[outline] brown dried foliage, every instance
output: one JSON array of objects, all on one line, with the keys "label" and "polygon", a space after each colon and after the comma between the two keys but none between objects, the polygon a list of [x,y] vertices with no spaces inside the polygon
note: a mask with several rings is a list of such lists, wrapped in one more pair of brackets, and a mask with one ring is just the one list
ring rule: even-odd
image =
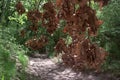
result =
[{"label": "brown dried foliage", "polygon": [[67,20],[68,23],[67,24],[64,28],[63,32],[66,33],[68,32],[70,35],[73,33],[85,32],[88,27],[89,29],[90,35],[93,35],[91,34],[96,35],[97,31],[97,30],[102,23],[102,21],[97,19],[96,15],[95,17],[96,13],[96,12],[89,7],[87,6],[83,6],[85,7],[79,8],[76,12],[75,14],[74,12],[74,16],[73,14],[71,18],[69,17],[70,18],[69,21]]},{"label": "brown dried foliage", "polygon": [[[58,13],[58,18],[60,19],[64,19],[69,20],[72,15],[73,15],[74,11],[74,7],[73,0],[63,0],[60,2],[60,9]],[[55,3],[58,4],[59,4],[59,3]]]},{"label": "brown dried foliage", "polygon": [[44,36],[39,37],[41,38],[34,38],[27,41],[26,41],[25,45],[31,49],[34,50],[38,50],[45,46],[48,42],[48,39]]},{"label": "brown dried foliage", "polygon": [[[104,61],[108,53],[102,48],[99,48],[96,44],[92,44],[89,39],[83,39],[85,40],[81,40],[81,42],[76,40],[72,44],[67,47],[65,47],[63,42],[61,41],[61,44],[59,41],[59,43],[56,48],[60,50],[57,51],[63,51],[64,54],[62,55],[62,59],[64,63],[64,65],[68,66],[66,67],[71,67],[76,70],[87,69],[94,69],[99,70],[101,66],[101,65]],[[59,45],[62,44],[62,46],[58,47]]]},{"label": "brown dried foliage", "polygon": [[29,27],[31,31],[36,32],[38,31],[38,25],[36,24],[34,24]]},{"label": "brown dried foliage", "polygon": [[39,10],[35,9],[37,10],[30,10],[27,14],[28,21],[29,19],[32,23],[37,24],[41,17],[41,12],[40,14]]},{"label": "brown dried foliage", "polygon": [[19,1],[16,5],[17,6],[15,6],[18,13],[18,14],[22,15],[21,14],[25,13],[25,9],[23,5],[22,6],[22,2]]},{"label": "brown dried foliage", "polygon": [[[56,3],[56,5],[60,7],[60,9],[58,13],[58,18],[60,19],[64,19],[67,23],[63,30],[64,33],[68,33],[72,38],[72,43],[68,46],[66,46],[65,41],[62,39],[59,40],[55,48],[57,52],[63,53],[62,57],[63,61],[63,62],[66,66],[71,67],[77,70],[80,69],[86,69],[86,68],[90,69],[94,69],[99,70],[101,65],[104,61],[108,53],[102,48],[98,47],[97,44],[91,42],[89,38],[86,39],[85,36],[85,32],[88,31],[89,36],[95,36],[97,35],[97,31],[99,27],[103,22],[102,21],[97,19],[95,10],[94,10],[86,4],[89,2],[90,4],[90,0],[57,0]],[[79,5],[79,8],[76,10],[74,9],[74,5],[77,4]]]},{"label": "brown dried foliage", "polygon": [[20,36],[23,37],[25,36],[26,31],[24,29],[20,31]]},{"label": "brown dried foliage", "polygon": [[67,48],[64,40],[63,39],[59,39],[59,40],[55,47],[56,52],[60,53],[58,52],[62,53],[63,50],[65,53],[66,48]]},{"label": "brown dried foliage", "polygon": [[56,16],[56,12],[54,8],[55,6],[54,7],[53,3],[49,2],[45,4],[44,3],[43,9],[45,9],[45,11],[43,13],[42,24],[47,30],[51,35],[55,30],[56,30],[58,22],[58,20]]},{"label": "brown dried foliage", "polygon": [[[63,53],[62,57],[63,63],[67,66],[77,70],[80,69],[94,69],[99,70],[101,65],[104,61],[108,53],[102,48],[101,48],[96,44],[91,42],[89,38],[89,36],[96,36],[99,27],[103,22],[96,17],[96,12],[87,4],[89,1],[89,5],[91,0],[56,0],[56,5],[58,8],[58,14],[55,9],[55,5],[51,2],[49,2],[45,3],[43,7],[44,11],[42,14],[37,10],[33,10],[28,12],[27,14],[28,20],[30,20],[33,24],[34,25],[30,26],[30,29],[35,32],[38,30],[38,22],[42,17],[42,24],[47,30],[51,35],[56,29],[59,23],[59,19],[60,21],[62,19],[66,21],[66,24],[63,30],[64,33],[70,35],[72,39],[72,43],[66,46],[65,40],[61,38],[60,39],[56,45],[55,47],[55,51],[58,53]],[[26,46],[34,50],[36,50],[40,49],[45,46],[48,42],[47,38],[45,36],[41,36],[38,40],[38,38],[34,38],[27,41],[26,42]],[[93,1],[98,2],[103,5],[105,5],[106,4],[108,0],[95,0]],[[86,31],[88,31],[88,38],[86,38],[86,34],[85,36]],[[75,6],[76,4],[80,6],[76,9],[75,10]],[[21,34],[24,35],[24,31],[22,31]]]}]

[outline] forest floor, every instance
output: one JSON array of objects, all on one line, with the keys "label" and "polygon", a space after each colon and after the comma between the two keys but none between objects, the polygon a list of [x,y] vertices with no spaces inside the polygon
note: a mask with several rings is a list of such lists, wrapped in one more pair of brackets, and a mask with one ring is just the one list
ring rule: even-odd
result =
[{"label": "forest floor", "polygon": [[27,70],[26,69],[27,76],[26,80],[120,80],[120,76],[116,77],[110,73],[104,72],[96,73],[92,71],[76,72],[69,68],[64,67],[61,63],[56,63],[54,59],[50,59],[46,58],[45,59],[41,58],[34,58],[30,57],[29,60],[29,62]]}]

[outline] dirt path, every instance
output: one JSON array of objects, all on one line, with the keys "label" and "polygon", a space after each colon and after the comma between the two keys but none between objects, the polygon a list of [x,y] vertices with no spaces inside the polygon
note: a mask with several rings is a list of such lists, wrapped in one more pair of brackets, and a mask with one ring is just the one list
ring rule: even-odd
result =
[{"label": "dirt path", "polygon": [[34,58],[30,58],[30,60],[27,70],[26,69],[27,75],[27,79],[25,80],[120,80],[120,79],[116,78],[113,76],[107,73],[108,74],[103,73],[105,74],[101,73],[97,74],[92,72],[81,72],[77,73],[73,71],[70,69],[64,67],[64,66],[56,64],[50,59],[46,59]]}]

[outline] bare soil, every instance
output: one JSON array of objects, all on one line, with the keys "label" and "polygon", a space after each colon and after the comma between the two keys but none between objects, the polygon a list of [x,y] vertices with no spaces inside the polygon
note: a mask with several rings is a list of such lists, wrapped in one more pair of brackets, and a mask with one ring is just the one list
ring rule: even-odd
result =
[{"label": "bare soil", "polygon": [[76,72],[71,69],[72,68],[67,68],[62,65],[62,63],[56,63],[54,60],[46,58],[47,59],[43,58],[45,59],[39,58],[31,58],[30,56],[29,61],[29,62],[27,70],[26,69],[27,76],[26,80],[120,80],[120,77],[117,77],[116,79],[116,77],[111,74],[113,73],[104,73],[106,72],[102,73],[104,72],[98,73],[96,73],[92,71],[82,71]]}]

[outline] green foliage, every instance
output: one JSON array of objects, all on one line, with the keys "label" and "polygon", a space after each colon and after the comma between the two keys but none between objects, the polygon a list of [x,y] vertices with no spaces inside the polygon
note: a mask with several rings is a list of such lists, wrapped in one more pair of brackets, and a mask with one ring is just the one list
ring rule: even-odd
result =
[{"label": "green foliage", "polygon": [[[45,46],[47,49],[48,55],[49,57],[53,57],[55,53],[54,50],[54,48],[58,41],[61,37],[64,37],[64,35],[62,31],[62,27],[58,28],[52,35],[48,35],[49,41],[47,45]],[[62,25],[62,24],[61,23],[61,25]]]},{"label": "green foliage", "polygon": [[92,1],[91,7],[97,11],[97,16],[102,20],[103,20],[104,23],[100,26],[98,34],[98,36],[94,38],[91,39],[100,45],[99,46],[103,47],[107,51],[109,52],[109,55],[105,63],[103,64],[102,69],[105,71],[110,71],[114,73],[118,74],[120,70],[120,60],[119,62],[120,58],[120,48],[119,50],[120,46],[120,7],[119,3],[120,5],[120,0],[110,0],[108,5],[102,8],[102,11],[100,11],[99,7],[98,9],[98,4],[97,4],[93,2]]},{"label": "green foliage", "polygon": [[103,64],[102,69],[105,71],[109,71],[114,73],[115,74],[119,74],[120,70],[120,48],[119,50],[120,46],[120,7],[119,3],[120,5],[120,0],[111,0],[107,6],[103,7],[103,9],[101,13],[98,9],[97,13],[98,17],[104,21],[104,22],[100,27],[99,32],[97,37],[92,40],[94,40],[102,47],[106,49],[109,53],[109,55],[105,63]]},{"label": "green foliage", "polygon": [[110,52],[110,56],[115,59],[120,59],[119,57],[120,55],[120,48],[119,50],[120,46],[120,42],[119,44],[120,40],[120,22],[119,24],[120,20],[120,4],[119,6],[120,0],[111,0],[109,4],[103,8],[103,10],[102,14],[98,14],[101,16],[99,16],[104,22],[102,26],[100,28],[98,38],[98,42],[100,45],[101,46],[105,48],[106,50]]},{"label": "green foliage", "polygon": [[1,80],[4,80],[4,75],[3,75]]},{"label": "green foliage", "polygon": [[[12,36],[12,32],[8,30],[10,29],[9,28],[1,27],[0,30],[0,79],[5,80],[13,80],[13,79],[16,75],[17,71],[16,70],[17,66],[16,65],[16,60],[18,60],[22,65],[24,68],[27,64],[27,60],[28,60],[26,56],[25,55],[25,54],[27,50],[27,49],[24,48],[23,50],[23,46],[20,45],[15,42],[15,38]],[[4,28],[4,30],[1,29]]]},{"label": "green foliage", "polygon": [[107,70],[115,72],[116,71],[120,71],[120,64],[119,66],[120,62],[120,61],[113,60],[113,62],[112,60],[109,64],[109,61],[106,61],[102,67],[103,67],[104,71],[108,71]]}]

